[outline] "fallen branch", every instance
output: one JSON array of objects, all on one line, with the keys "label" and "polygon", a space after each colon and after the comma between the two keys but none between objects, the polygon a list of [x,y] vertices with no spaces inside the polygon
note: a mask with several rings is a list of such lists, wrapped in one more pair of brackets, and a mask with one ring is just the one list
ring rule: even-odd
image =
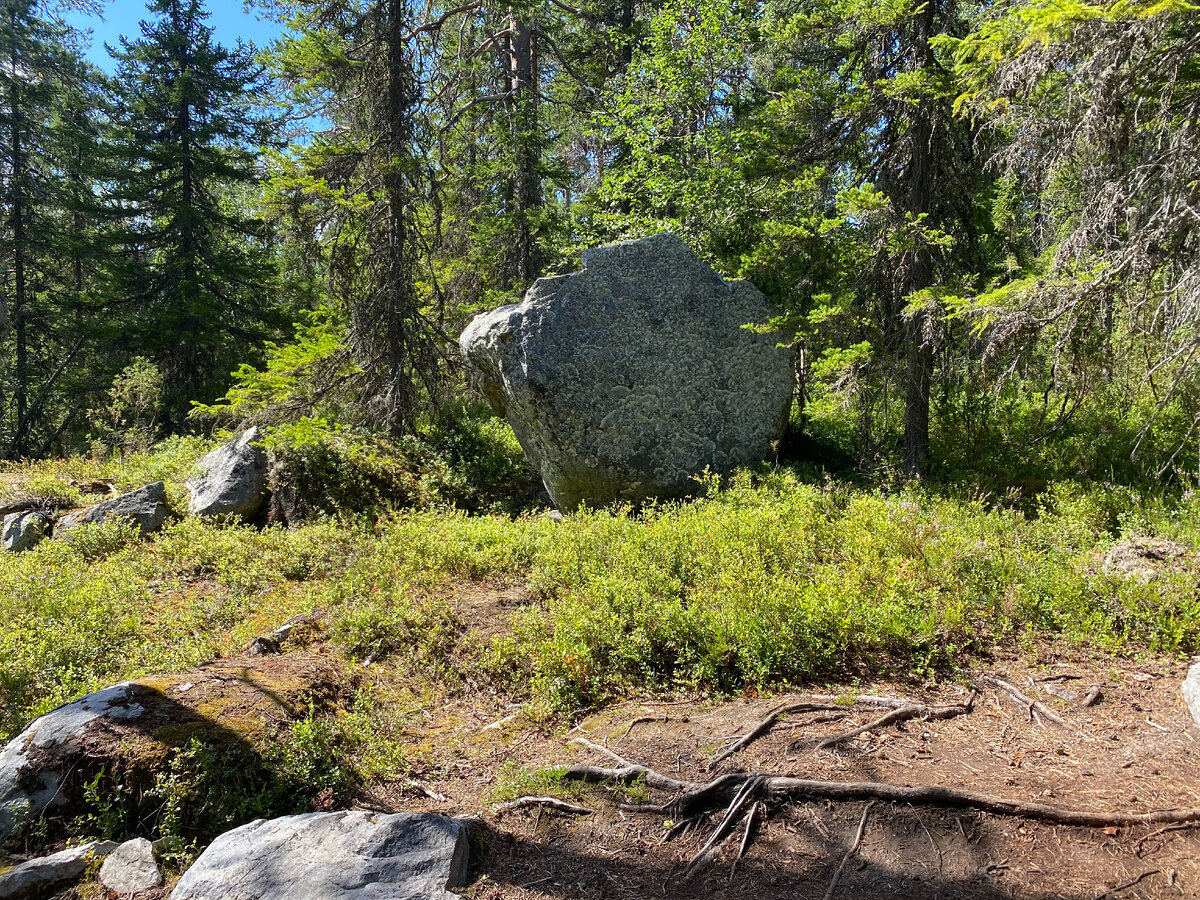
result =
[{"label": "fallen branch", "polygon": [[492,810],[496,813],[532,807],[549,808],[563,812],[578,815],[590,815],[594,813],[592,809],[571,804],[553,797],[524,796],[514,800],[494,806]]},{"label": "fallen branch", "polygon": [[1026,708],[1031,722],[1035,712],[1052,722],[1061,727],[1071,728],[1069,723],[1043,703],[1027,696],[1012,684],[997,677],[991,676],[985,676],[980,680],[1007,693],[1014,700]]},{"label": "fallen branch", "polygon": [[828,749],[866,732],[915,718],[934,719],[947,719],[969,713],[973,707],[977,693],[973,690],[966,702],[960,705],[936,708],[920,704],[912,704],[894,709],[874,720],[858,728],[832,736],[823,740],[816,745],[815,750]]},{"label": "fallen branch", "polygon": [[835,891],[843,871],[851,856],[857,852],[862,843],[869,814],[875,802],[873,799],[865,805],[856,835],[853,843],[844,856],[833,877],[824,896],[824,900],[831,900]]}]

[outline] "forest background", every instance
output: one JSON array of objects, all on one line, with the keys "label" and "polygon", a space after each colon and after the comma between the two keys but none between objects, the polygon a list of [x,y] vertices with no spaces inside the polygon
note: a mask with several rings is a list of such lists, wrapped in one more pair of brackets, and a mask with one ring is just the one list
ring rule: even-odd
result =
[{"label": "forest background", "polygon": [[726,275],[752,279],[780,308],[772,327],[798,347],[798,401],[782,454],[858,473],[905,472],[1006,488],[1066,477],[1183,485],[1200,469],[1200,212],[1200,14],[1185,0],[1080,2],[612,0],[442,4],[395,0],[280,1],[259,10],[279,21],[282,38],[265,49],[217,43],[200,0],[154,0],[140,26],[112,47],[113,75],[88,63],[75,21],[87,6],[3,0],[0,84],[0,452],[9,459],[132,450],[163,438],[253,420],[273,427],[275,445],[410,454],[420,445],[459,441],[472,419],[453,339],[472,313],[517,300],[536,277],[575,269],[581,247],[671,229]]}]

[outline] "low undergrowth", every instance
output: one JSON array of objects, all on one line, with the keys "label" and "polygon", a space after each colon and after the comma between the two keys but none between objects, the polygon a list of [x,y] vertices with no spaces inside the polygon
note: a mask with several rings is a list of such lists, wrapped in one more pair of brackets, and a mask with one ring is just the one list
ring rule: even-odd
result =
[{"label": "low undergrowth", "polygon": [[[585,709],[628,691],[734,691],[884,672],[952,670],[998,642],[1047,638],[1087,643],[1122,652],[1187,653],[1200,647],[1200,613],[1195,602],[1198,496],[1150,497],[1119,489],[1056,483],[1024,509],[917,488],[890,493],[835,482],[809,483],[787,470],[741,475],[691,502],[578,513],[557,524],[542,515],[470,515],[454,510],[398,511],[372,524],[325,519],[293,529],[218,526],[182,519],[144,543],[98,530],[70,543],[50,541],[25,554],[0,554],[0,738],[10,737],[34,716],[98,686],[132,676],[187,667],[240,648],[296,613],[322,610],[326,638],[353,662],[382,662],[448,685],[481,675],[556,714]],[[537,601],[482,652],[461,653],[465,625],[456,598],[459,585],[527,583]],[[1126,535],[1152,535],[1180,542],[1188,554],[1145,574],[1105,574],[1103,555]]]}]

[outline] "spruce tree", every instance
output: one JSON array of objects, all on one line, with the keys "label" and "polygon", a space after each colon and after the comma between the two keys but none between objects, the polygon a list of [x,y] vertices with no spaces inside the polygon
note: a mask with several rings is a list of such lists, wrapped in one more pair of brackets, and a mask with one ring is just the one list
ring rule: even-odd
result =
[{"label": "spruce tree", "polygon": [[243,44],[229,49],[214,41],[201,0],[154,0],[149,7],[155,18],[141,23],[141,38],[121,41],[123,49],[116,53],[126,136],[127,173],[119,194],[132,223],[125,291],[137,312],[136,350],[159,364],[165,380],[167,425],[178,427],[192,399],[213,399],[222,389],[230,372],[270,335],[280,320],[272,289],[272,270],[261,223],[239,208],[247,187],[257,179],[256,150],[270,137],[270,120],[254,102],[263,84],[263,73]]},{"label": "spruce tree", "polygon": [[89,293],[96,285],[95,245],[95,154],[86,149],[101,117],[93,101],[100,86],[100,74],[83,61],[73,33],[37,2],[29,0],[0,1],[0,167],[5,175],[0,181],[0,336],[0,450],[8,458],[44,454],[78,418],[91,318],[85,310]]}]

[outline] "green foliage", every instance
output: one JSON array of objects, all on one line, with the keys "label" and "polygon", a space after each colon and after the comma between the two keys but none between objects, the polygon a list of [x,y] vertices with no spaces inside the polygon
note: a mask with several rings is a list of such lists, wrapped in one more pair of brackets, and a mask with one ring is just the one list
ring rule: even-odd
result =
[{"label": "green foliage", "polygon": [[[533,576],[548,600],[545,609],[529,609],[492,651],[493,670],[561,712],[587,708],[630,689],[728,691],[887,671],[930,672],[959,665],[975,653],[1030,629],[1039,634],[1118,647],[1147,646],[1159,651],[1187,652],[1200,645],[1200,620],[1190,612],[1190,571],[1171,572],[1152,582],[1100,575],[1100,556],[1118,527],[1098,493],[1063,483],[1032,514],[911,491],[887,497],[831,485],[816,488],[779,473],[754,486],[748,478],[693,504],[654,508],[635,517],[623,510],[580,513],[542,549]],[[1137,524],[1141,528],[1173,528],[1177,519],[1158,513]]]},{"label": "green foliage", "polygon": [[105,840],[116,841],[124,839],[131,823],[133,808],[132,798],[119,775],[110,776],[103,765],[95,776],[84,785],[83,800],[86,811],[78,824],[85,834]]},{"label": "green foliage", "polygon": [[156,424],[164,399],[164,382],[159,368],[144,357],[138,357],[115,377],[108,392],[106,406],[97,413],[95,424],[100,432],[99,438],[103,446],[117,450],[122,454],[147,451],[154,442],[156,435]]},{"label": "green foliage", "polygon": [[164,413],[170,424],[179,428],[192,399],[209,399],[224,389],[227,375],[281,325],[264,225],[247,207],[246,193],[257,177],[256,150],[270,140],[272,125],[253,98],[265,85],[261,70],[243,44],[228,48],[214,41],[202,0],[153,0],[139,37],[122,39],[118,53],[121,115],[127,132],[117,190],[120,199],[137,210],[124,235],[126,256],[135,262],[123,281],[126,301],[136,305],[140,313],[131,324],[140,345],[160,367],[165,384]]},{"label": "green foliage", "polygon": [[311,709],[308,716],[295,722],[262,752],[240,745],[222,746],[195,739],[176,752],[141,800],[151,814],[139,823],[140,828],[149,827],[151,835],[175,841],[176,846],[203,846],[223,832],[252,820],[311,811],[313,798],[327,789],[339,796],[349,786],[349,776],[341,761],[336,734],[331,725],[313,716]]}]

